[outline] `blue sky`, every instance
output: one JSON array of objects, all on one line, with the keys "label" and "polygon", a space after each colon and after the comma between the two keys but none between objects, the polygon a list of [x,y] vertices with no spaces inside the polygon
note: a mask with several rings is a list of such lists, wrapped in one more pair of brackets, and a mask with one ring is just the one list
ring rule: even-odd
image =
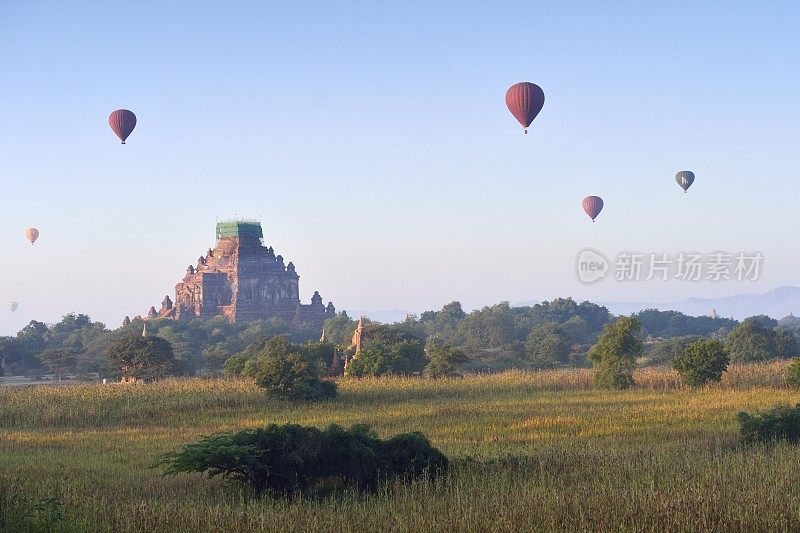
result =
[{"label": "blue sky", "polygon": [[[18,314],[0,319],[0,331],[12,331],[33,318],[52,322],[68,311],[86,312],[112,326],[172,294],[187,265],[213,243],[215,219],[234,215],[261,216],[267,242],[298,266],[303,301],[316,289],[340,308],[426,310],[458,298],[468,307],[566,295],[597,300],[672,300],[687,296],[717,296],[797,284],[796,201],[800,37],[796,33],[798,2],[617,2],[613,8],[593,2],[272,2],[7,2],[0,3],[0,239],[5,256],[0,267],[0,297],[21,302]],[[587,246],[612,256],[620,251],[761,251],[765,257],[762,279],[752,283],[613,282],[584,286],[575,277],[575,256]],[[526,137],[504,106],[504,90],[515,81],[537,82],[547,94],[544,108]],[[120,146],[107,125],[107,114],[121,106],[133,110],[140,121],[126,146]],[[581,199],[591,193],[604,197],[607,206],[594,225],[580,210]],[[698,179],[687,196],[674,183],[675,171],[693,169]],[[21,232],[32,225],[43,233],[34,248],[25,243]]]}]

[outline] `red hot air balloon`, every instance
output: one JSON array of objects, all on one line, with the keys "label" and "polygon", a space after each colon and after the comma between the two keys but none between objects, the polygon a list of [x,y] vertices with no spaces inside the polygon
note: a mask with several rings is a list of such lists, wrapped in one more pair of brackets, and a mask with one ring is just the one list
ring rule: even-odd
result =
[{"label": "red hot air balloon", "polygon": [[114,132],[120,139],[122,144],[125,144],[126,139],[132,132],[136,125],[137,121],[135,114],[128,110],[124,109],[120,109],[112,112],[109,116],[109,125]]},{"label": "red hot air balloon", "polygon": [[588,196],[583,200],[582,205],[583,209],[592,220],[594,222],[596,218],[602,210],[604,205],[602,198],[595,196]]},{"label": "red hot air balloon", "polygon": [[538,85],[528,82],[522,82],[514,85],[509,88],[506,94],[505,100],[508,108],[512,114],[524,128],[527,135],[527,129],[539,113],[543,107],[545,98],[543,90]]}]

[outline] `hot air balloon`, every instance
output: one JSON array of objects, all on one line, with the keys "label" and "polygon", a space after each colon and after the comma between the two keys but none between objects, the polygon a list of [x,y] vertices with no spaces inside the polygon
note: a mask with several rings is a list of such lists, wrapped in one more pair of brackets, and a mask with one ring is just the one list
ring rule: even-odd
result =
[{"label": "hot air balloon", "polygon": [[29,228],[25,230],[25,236],[28,241],[33,245],[35,243],[39,236],[39,230],[35,228]]},{"label": "hot air balloon", "polygon": [[583,209],[586,213],[592,220],[594,222],[596,218],[602,210],[604,205],[602,198],[595,196],[588,196],[583,200],[582,205]]},{"label": "hot air balloon", "polygon": [[676,174],[676,180],[679,185],[683,189],[685,193],[688,192],[688,188],[692,185],[695,180],[695,176],[693,172],[689,171],[681,171]]},{"label": "hot air balloon", "polygon": [[545,98],[543,90],[538,85],[528,82],[523,82],[512,85],[508,90],[505,99],[508,109],[523,127],[527,135],[527,129],[539,113],[543,107]]},{"label": "hot air balloon", "polygon": [[19,306],[17,302],[12,302],[9,302],[8,307],[10,311],[14,314],[16,310],[17,310]]},{"label": "hot air balloon", "polygon": [[120,109],[112,112],[109,116],[109,124],[113,131],[120,139],[122,144],[125,144],[128,137],[132,132],[136,125],[137,121],[135,114],[128,110],[124,109]]}]

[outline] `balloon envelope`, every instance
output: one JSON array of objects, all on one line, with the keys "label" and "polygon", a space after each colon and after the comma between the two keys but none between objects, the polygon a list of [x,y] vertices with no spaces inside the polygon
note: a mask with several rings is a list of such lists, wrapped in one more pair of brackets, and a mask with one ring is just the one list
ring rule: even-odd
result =
[{"label": "balloon envelope", "polygon": [[510,87],[507,92],[505,99],[508,109],[524,128],[526,133],[529,126],[539,113],[543,107],[545,98],[543,91],[538,85],[528,82],[520,82]]},{"label": "balloon envelope", "polygon": [[120,139],[123,145],[136,126],[137,120],[134,113],[125,109],[120,109],[112,112],[109,116],[109,124],[113,131]]},{"label": "balloon envelope", "polygon": [[17,302],[10,302],[8,305],[8,307],[12,313],[12,314],[17,310],[19,306]]},{"label": "balloon envelope", "polygon": [[25,236],[28,241],[32,244],[34,244],[38,238],[40,233],[38,229],[34,228],[29,228],[25,230]]},{"label": "balloon envelope", "polygon": [[676,174],[676,180],[680,187],[687,193],[689,187],[694,183],[695,177],[694,173],[690,171],[681,171]]},{"label": "balloon envelope", "polygon": [[582,205],[583,209],[592,220],[593,222],[602,210],[604,205],[602,198],[595,196],[588,196],[583,200]]}]

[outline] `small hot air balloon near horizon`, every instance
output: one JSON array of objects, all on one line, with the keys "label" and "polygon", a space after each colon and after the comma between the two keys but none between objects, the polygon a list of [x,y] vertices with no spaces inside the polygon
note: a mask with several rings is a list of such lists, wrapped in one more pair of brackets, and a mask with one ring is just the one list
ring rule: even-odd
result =
[{"label": "small hot air balloon near horizon", "polygon": [[25,236],[28,241],[33,245],[36,241],[38,238],[40,233],[38,229],[34,228],[29,228],[25,230]]},{"label": "small hot air balloon near horizon", "polygon": [[11,301],[13,302],[9,302],[8,307],[10,311],[14,314],[16,310],[17,310],[19,306],[17,302]]},{"label": "small hot air balloon near horizon", "polygon": [[519,122],[523,126],[525,134],[527,134],[527,129],[539,113],[543,107],[545,98],[544,92],[538,85],[528,82],[521,82],[513,85],[508,89],[505,98],[506,104],[509,110],[512,114]]},{"label": "small hot air balloon near horizon", "polygon": [[677,173],[675,178],[680,187],[684,190],[684,193],[687,193],[689,188],[695,180],[695,176],[693,172],[689,171],[681,171]]},{"label": "small hot air balloon near horizon", "polygon": [[583,209],[586,213],[592,220],[593,223],[598,215],[599,215],[603,208],[604,204],[603,200],[598,196],[588,196],[583,200],[582,205]]},{"label": "small hot air balloon near horizon", "polygon": [[136,115],[132,112],[126,109],[120,109],[112,112],[109,116],[109,124],[111,128],[121,141],[121,144],[126,144],[126,140],[135,128],[137,121]]}]

